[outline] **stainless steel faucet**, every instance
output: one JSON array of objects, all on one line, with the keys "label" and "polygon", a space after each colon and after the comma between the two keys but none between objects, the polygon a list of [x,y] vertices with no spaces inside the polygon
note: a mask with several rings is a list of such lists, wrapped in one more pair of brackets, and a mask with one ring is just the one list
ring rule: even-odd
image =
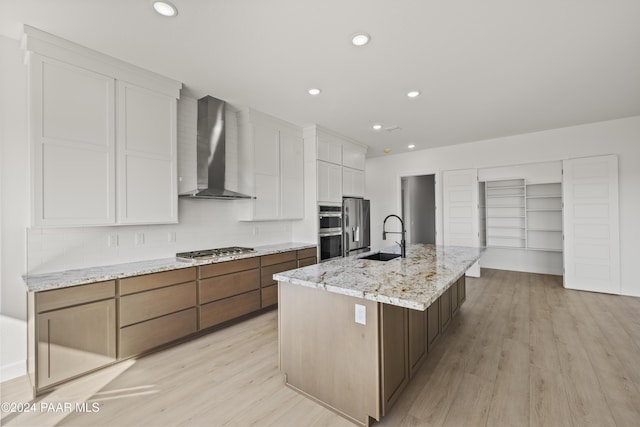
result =
[{"label": "stainless steel faucet", "polygon": [[[399,244],[401,251],[401,257],[406,259],[406,232],[402,218],[394,214],[390,214],[384,219],[382,236],[383,240],[386,240],[386,234],[401,234],[401,239],[400,243],[395,242]],[[401,225],[401,232],[388,232],[385,230],[386,222],[391,217],[395,217],[400,221]]]}]

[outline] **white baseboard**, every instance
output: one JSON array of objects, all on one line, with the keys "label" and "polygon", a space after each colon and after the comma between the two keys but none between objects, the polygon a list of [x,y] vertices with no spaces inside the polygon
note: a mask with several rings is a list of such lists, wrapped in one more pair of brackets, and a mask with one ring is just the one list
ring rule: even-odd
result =
[{"label": "white baseboard", "polygon": [[0,383],[26,374],[27,360],[27,329],[25,321],[0,314]]},{"label": "white baseboard", "polygon": [[26,375],[26,360],[22,361],[15,362],[5,365],[0,366],[0,382],[4,382],[21,376]]}]

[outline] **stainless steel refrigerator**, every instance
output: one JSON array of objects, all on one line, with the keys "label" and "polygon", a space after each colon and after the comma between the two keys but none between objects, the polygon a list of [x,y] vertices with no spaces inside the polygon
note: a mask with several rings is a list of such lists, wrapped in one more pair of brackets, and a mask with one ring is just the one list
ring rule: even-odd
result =
[{"label": "stainless steel refrigerator", "polygon": [[359,198],[343,198],[343,252],[344,256],[352,255],[370,250],[370,201]]}]

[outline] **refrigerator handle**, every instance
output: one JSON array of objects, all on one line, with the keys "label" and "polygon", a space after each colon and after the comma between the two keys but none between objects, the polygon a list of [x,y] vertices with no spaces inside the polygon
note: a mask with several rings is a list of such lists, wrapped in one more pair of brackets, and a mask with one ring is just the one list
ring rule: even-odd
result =
[{"label": "refrigerator handle", "polygon": [[359,242],[360,240],[360,226],[358,226],[355,228],[354,235],[354,240],[355,242]]}]

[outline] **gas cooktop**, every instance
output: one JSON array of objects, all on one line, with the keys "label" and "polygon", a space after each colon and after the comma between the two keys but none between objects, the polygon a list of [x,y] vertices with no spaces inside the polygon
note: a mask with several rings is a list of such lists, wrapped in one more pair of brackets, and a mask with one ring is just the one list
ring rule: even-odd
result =
[{"label": "gas cooktop", "polygon": [[212,259],[220,257],[230,256],[251,253],[257,252],[253,248],[241,247],[225,247],[223,248],[219,248],[195,251],[179,253],[176,254],[176,258],[184,260],[199,260]]}]

